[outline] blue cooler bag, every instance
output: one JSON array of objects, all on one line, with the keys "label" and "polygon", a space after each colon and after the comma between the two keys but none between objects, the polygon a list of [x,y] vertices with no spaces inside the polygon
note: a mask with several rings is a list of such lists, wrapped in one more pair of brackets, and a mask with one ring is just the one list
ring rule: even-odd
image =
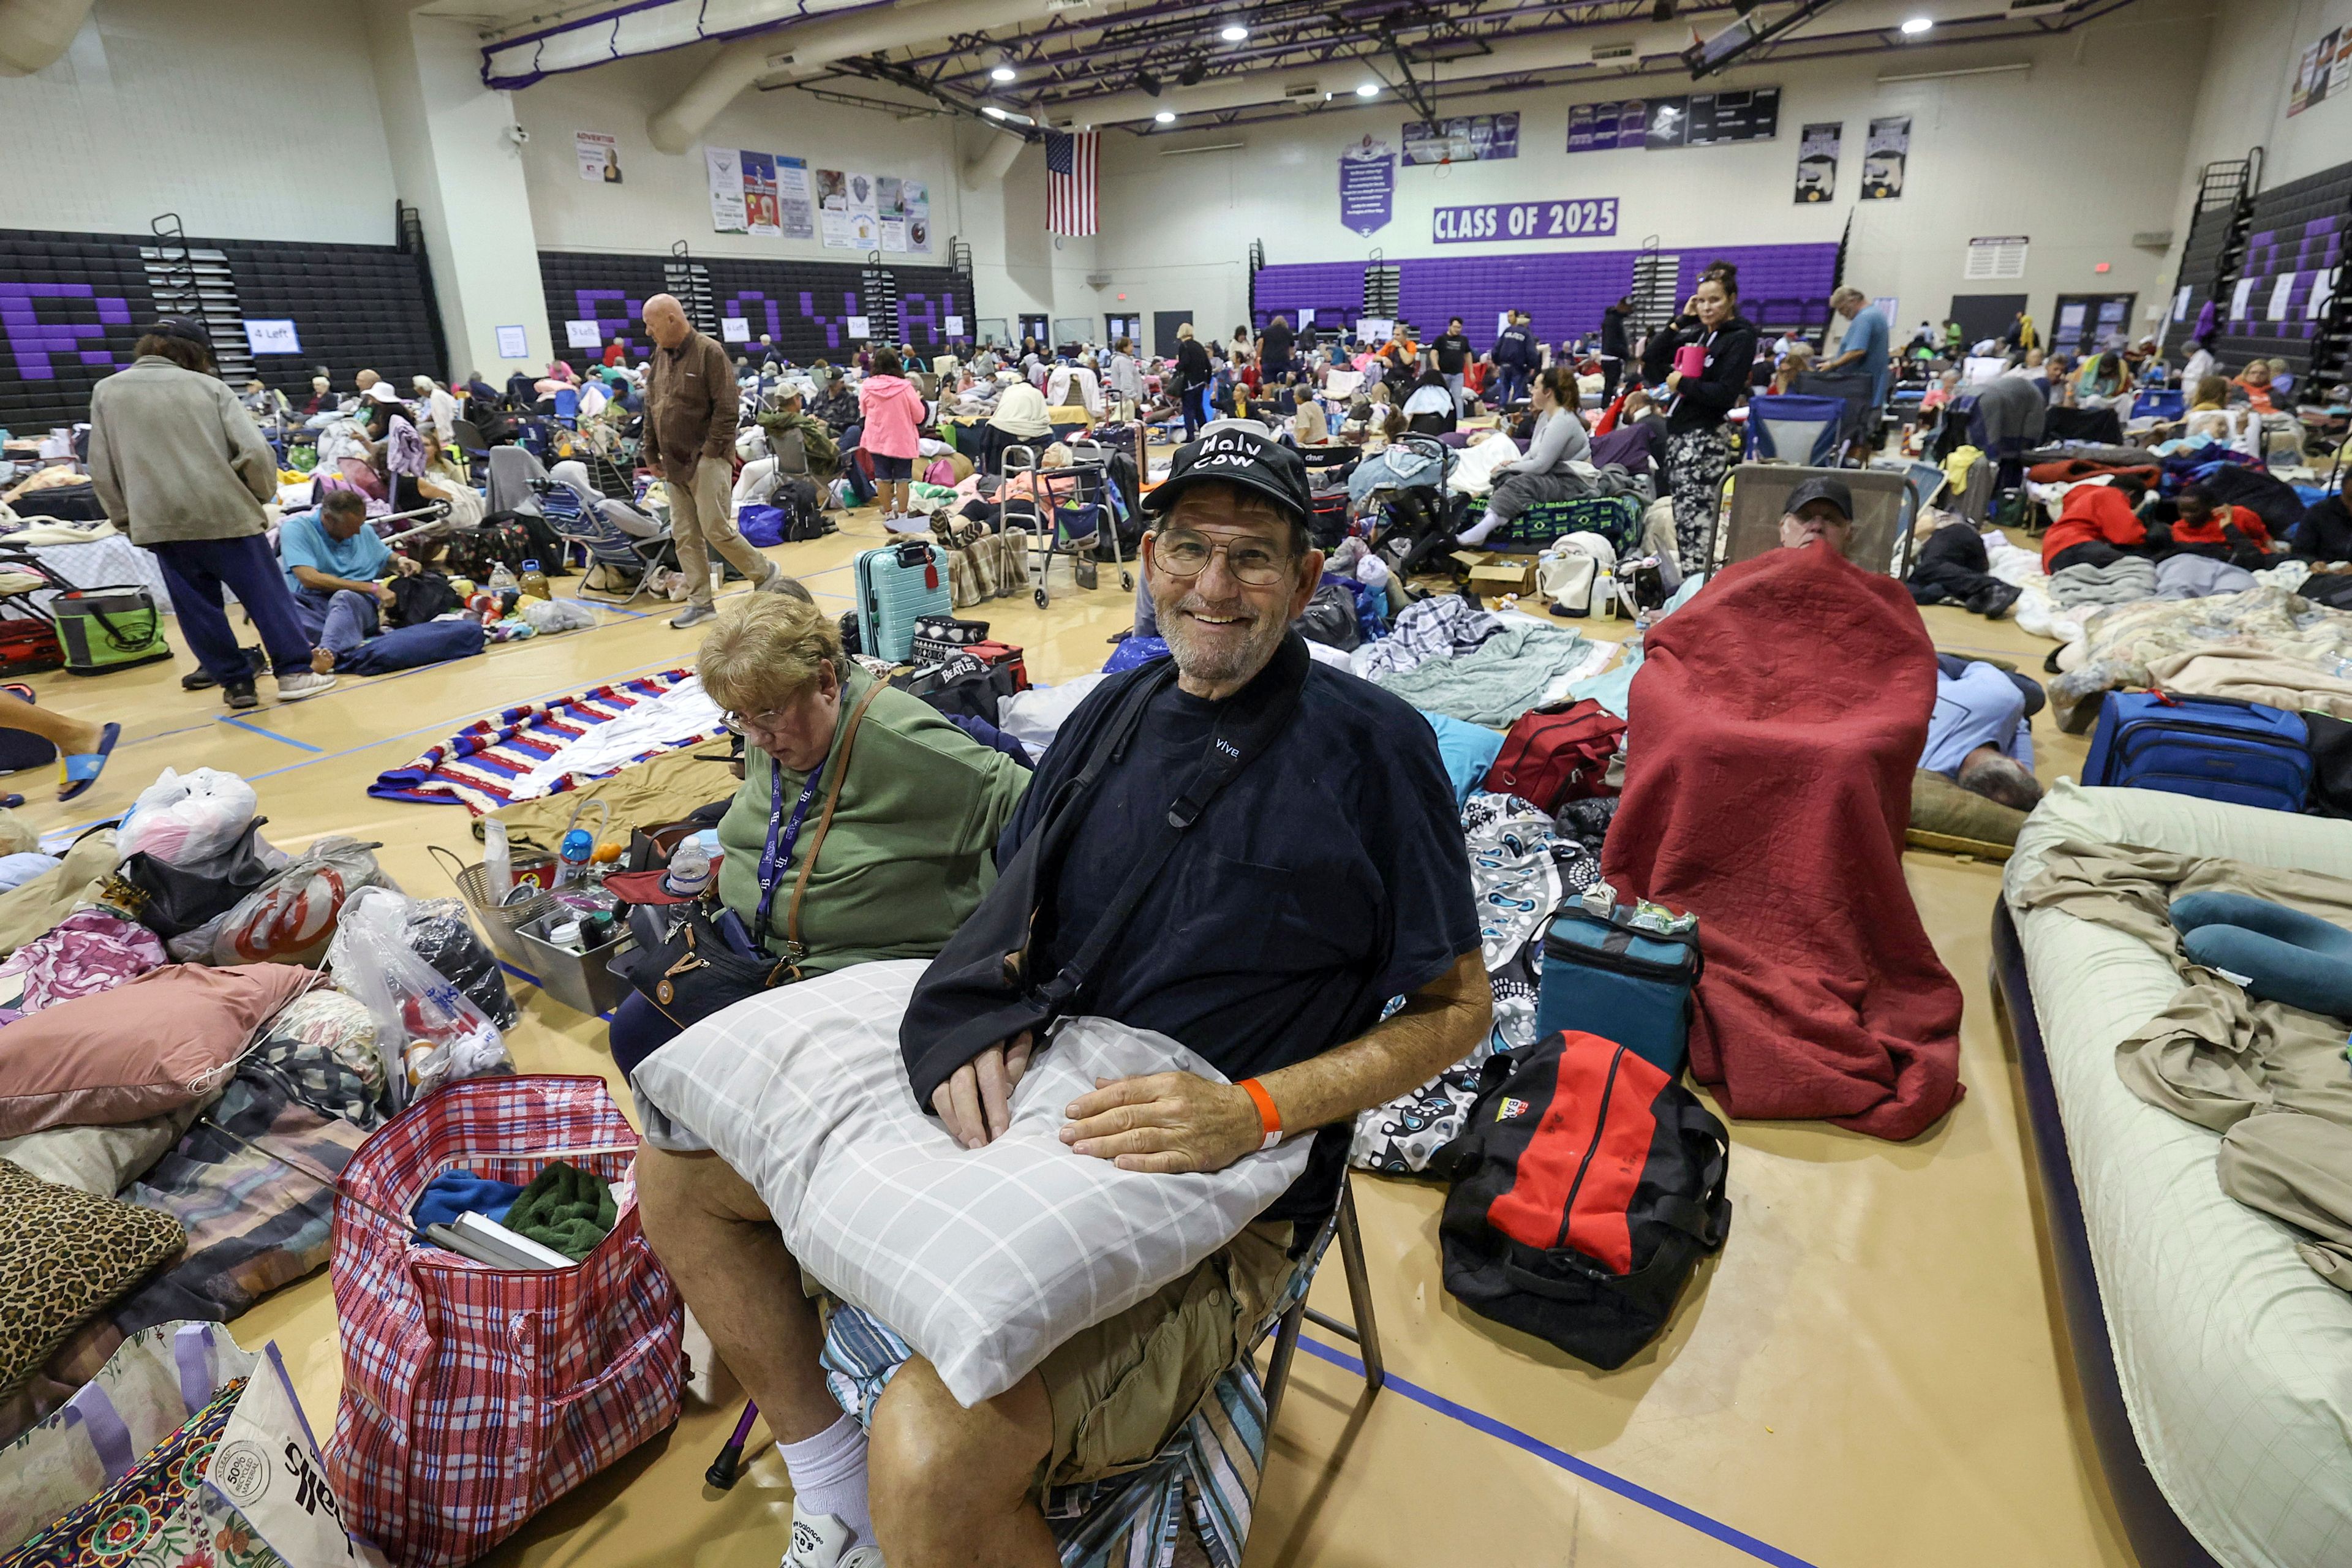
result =
[{"label": "blue cooler bag", "polygon": [[1545,939],[1536,1021],[1536,1037],[1544,1039],[1559,1031],[1580,1031],[1620,1045],[1674,1077],[1685,1068],[1694,990],[1703,967],[1697,929],[1668,936],[1633,926],[1633,905],[1617,904],[1605,919],[1572,900],[1556,909]]},{"label": "blue cooler bag", "polygon": [[2297,814],[2306,805],[2312,782],[2307,725],[2299,714],[2238,700],[2179,693],[2110,691],[2105,698],[2082,777],[2085,784],[2150,789]]}]

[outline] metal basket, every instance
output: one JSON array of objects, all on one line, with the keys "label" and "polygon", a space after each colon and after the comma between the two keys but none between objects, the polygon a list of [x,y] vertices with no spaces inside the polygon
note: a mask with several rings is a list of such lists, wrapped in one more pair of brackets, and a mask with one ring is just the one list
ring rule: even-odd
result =
[{"label": "metal basket", "polygon": [[457,855],[440,846],[426,847],[437,859],[446,859],[451,877],[475,921],[494,950],[510,964],[525,968],[531,955],[517,936],[519,929],[558,907],[551,889],[561,864],[553,855],[536,853],[515,857],[510,864],[516,886],[537,885],[541,890],[531,897],[504,905],[494,904],[488,898],[486,864],[467,865]]}]

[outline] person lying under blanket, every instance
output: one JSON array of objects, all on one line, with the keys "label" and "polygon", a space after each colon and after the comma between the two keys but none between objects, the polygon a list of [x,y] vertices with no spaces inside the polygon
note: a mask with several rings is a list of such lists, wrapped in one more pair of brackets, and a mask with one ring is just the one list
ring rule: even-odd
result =
[{"label": "person lying under blanket", "polygon": [[[920,1568],[950,1563],[1048,1568],[1059,1559],[1039,1501],[1041,1487],[1098,1478],[1150,1458],[1245,1347],[1241,1339],[1289,1277],[1294,1241],[1313,1236],[1336,1203],[1353,1119],[1456,1063],[1487,1035],[1491,998],[1454,795],[1427,721],[1372,685],[1313,663],[1290,626],[1317,588],[1323,558],[1308,542],[1309,490],[1301,459],[1266,436],[1229,426],[1184,447],[1146,505],[1159,516],[1142,553],[1171,656],[1102,682],[1063,729],[998,847],[1002,873],[980,908],[917,984],[899,1032],[914,1094],[968,1150],[997,1139],[1044,1025],[1058,1014],[1093,1016],[1172,1037],[1232,1081],[1175,1071],[1106,1083],[1071,1102],[1060,1137],[1075,1153],[1144,1173],[1219,1172],[1287,1135],[1318,1134],[1302,1179],[1194,1274],[1067,1341],[1006,1393],[964,1408],[919,1355],[891,1379],[866,1432],[837,1409],[818,1358],[824,1331],[770,1212],[741,1173],[652,1116],[636,1170],[646,1237],[777,1436],[794,1492],[791,1568]],[[1016,952],[1043,988],[1008,991],[1006,953]]]}]

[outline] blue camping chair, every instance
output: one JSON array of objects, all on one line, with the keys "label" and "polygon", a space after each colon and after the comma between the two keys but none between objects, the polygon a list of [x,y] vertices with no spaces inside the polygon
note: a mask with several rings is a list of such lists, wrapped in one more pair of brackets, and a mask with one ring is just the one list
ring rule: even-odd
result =
[{"label": "blue camping chair", "polygon": [[1841,427],[1847,415],[1847,403],[1842,398],[1788,395],[1752,396],[1748,406],[1746,460],[1752,462],[1786,462],[1809,467],[1837,467]]},{"label": "blue camping chair", "polygon": [[580,395],[575,388],[564,387],[557,391],[553,400],[555,419],[568,426],[576,421]]},{"label": "blue camping chair", "polygon": [[2186,395],[2183,390],[2143,390],[2137,394],[2130,414],[2132,418],[2153,417],[2169,420],[2181,418],[2186,407]]}]

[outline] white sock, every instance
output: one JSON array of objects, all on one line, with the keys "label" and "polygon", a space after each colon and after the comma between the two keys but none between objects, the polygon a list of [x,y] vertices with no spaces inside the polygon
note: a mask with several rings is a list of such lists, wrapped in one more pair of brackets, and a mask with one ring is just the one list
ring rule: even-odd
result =
[{"label": "white sock", "polygon": [[859,1542],[872,1542],[875,1537],[868,1497],[867,1436],[864,1427],[846,1413],[823,1433],[797,1443],[779,1443],[777,1451],[785,1462],[797,1506],[807,1514],[834,1516],[851,1528]]}]

